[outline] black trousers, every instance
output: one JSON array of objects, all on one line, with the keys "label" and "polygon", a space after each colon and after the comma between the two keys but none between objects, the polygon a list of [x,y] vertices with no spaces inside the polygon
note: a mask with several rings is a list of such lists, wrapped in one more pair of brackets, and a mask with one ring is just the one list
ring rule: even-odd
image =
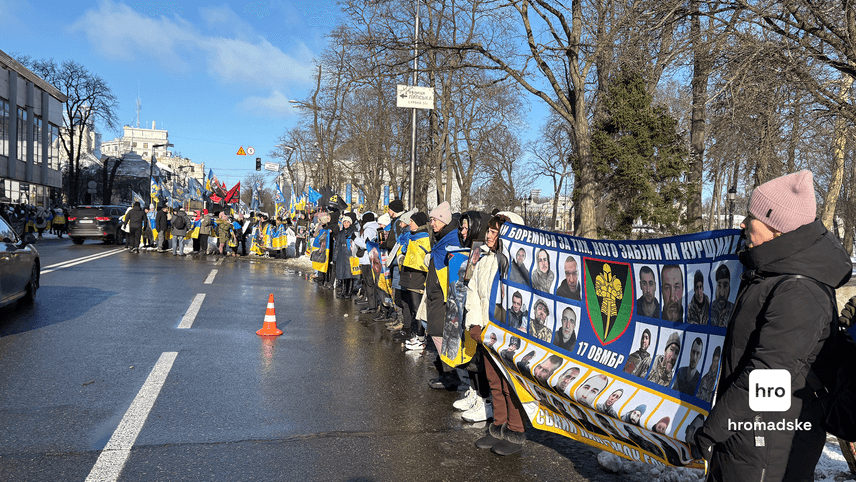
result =
[{"label": "black trousers", "polygon": [[129,226],[129,232],[127,240],[127,247],[130,249],[138,249],[140,244],[140,240],[142,232],[142,227],[137,227]]},{"label": "black trousers", "polygon": [[424,336],[425,330],[421,323],[416,320],[416,314],[423,295],[413,291],[404,289],[400,290],[401,294],[403,317],[403,329],[408,330],[411,335]]},{"label": "black trousers", "polygon": [[367,309],[373,310],[378,307],[377,292],[377,288],[373,273],[370,265],[361,265],[361,272],[363,283],[363,288],[368,301]]}]

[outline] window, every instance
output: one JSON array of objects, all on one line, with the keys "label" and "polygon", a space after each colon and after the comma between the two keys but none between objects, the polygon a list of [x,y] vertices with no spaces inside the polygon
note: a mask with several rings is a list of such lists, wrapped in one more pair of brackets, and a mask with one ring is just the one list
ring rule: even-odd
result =
[{"label": "window", "polygon": [[143,148],[148,148],[148,143],[144,143],[143,146]]},{"label": "window", "polygon": [[34,165],[40,165],[42,161],[41,145],[42,119],[38,117],[34,117],[34,124],[32,144],[34,150]]},{"label": "window", "polygon": [[27,111],[21,108],[17,108],[17,124],[18,122],[17,131],[17,157],[19,160],[26,161],[26,150],[27,146],[26,135],[26,131]]},{"label": "window", "polygon": [[61,143],[59,136],[59,128],[55,125],[49,123],[49,140],[50,144],[49,151],[49,167],[55,170],[59,170],[60,143]]},{"label": "window", "polygon": [[133,148],[137,147],[137,142],[132,142],[132,146]]},{"label": "window", "polygon": [[8,156],[9,146],[8,132],[9,128],[9,102],[3,99],[0,99],[0,155]]}]

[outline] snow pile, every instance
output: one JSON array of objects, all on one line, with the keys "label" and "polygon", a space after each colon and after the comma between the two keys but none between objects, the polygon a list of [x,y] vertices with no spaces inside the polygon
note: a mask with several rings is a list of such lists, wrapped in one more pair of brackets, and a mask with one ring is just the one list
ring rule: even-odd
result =
[{"label": "snow pile", "polygon": [[[598,463],[605,470],[609,472],[622,475],[626,480],[636,482],[650,481],[665,482],[700,482],[704,480],[704,475],[701,470],[675,467],[658,467],[626,459],[602,450],[597,457]],[[814,481],[856,482],[856,476],[851,472],[835,437],[829,436],[820,459],[816,467]]]}]

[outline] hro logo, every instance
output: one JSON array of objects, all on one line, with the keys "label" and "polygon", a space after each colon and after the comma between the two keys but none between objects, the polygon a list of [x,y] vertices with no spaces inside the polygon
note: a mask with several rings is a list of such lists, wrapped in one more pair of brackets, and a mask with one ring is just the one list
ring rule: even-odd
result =
[{"label": "hro logo", "polygon": [[749,405],[752,410],[759,412],[783,412],[789,409],[791,404],[791,377],[789,371],[782,369],[755,369],[749,375]]}]

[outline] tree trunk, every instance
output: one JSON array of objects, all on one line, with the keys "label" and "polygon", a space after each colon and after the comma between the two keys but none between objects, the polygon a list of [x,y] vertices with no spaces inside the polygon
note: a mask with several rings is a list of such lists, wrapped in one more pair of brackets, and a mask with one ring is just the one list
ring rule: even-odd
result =
[{"label": "tree trunk", "polygon": [[[834,217],[843,179],[848,129],[847,123],[843,116],[837,115],[834,122],[834,135],[832,169],[831,170],[832,174],[828,190],[824,199],[823,209],[821,215],[821,221],[828,229],[832,229]],[[845,76],[842,81],[839,95],[837,100],[841,103],[846,102],[849,97],[849,91],[853,83],[853,77]]]},{"label": "tree trunk", "polygon": [[707,87],[709,74],[709,66],[707,48],[701,34],[700,15],[698,11],[698,0],[693,0],[692,5],[691,29],[690,33],[693,45],[694,66],[691,84],[692,88],[692,105],[690,133],[690,167],[687,177],[690,191],[688,196],[687,213],[688,232],[698,232],[703,229],[702,218],[702,194],[703,162],[705,146],[705,133]]}]

